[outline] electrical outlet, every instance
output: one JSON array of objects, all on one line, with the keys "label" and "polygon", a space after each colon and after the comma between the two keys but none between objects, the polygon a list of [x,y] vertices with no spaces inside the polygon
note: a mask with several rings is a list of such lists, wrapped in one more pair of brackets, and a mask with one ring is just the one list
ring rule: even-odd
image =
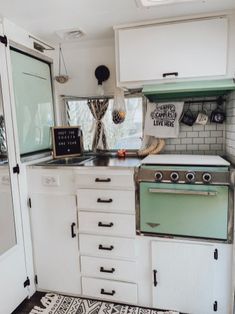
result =
[{"label": "electrical outlet", "polygon": [[59,181],[59,177],[57,176],[42,176],[42,184],[45,186],[58,186],[60,185]]}]

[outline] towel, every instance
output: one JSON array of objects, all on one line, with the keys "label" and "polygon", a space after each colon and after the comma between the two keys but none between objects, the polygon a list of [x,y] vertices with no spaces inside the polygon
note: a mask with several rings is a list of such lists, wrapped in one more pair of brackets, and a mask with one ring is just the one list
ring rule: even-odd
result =
[{"label": "towel", "polygon": [[144,136],[145,135],[153,136],[159,138],[177,138],[179,134],[179,121],[183,110],[184,102],[170,102],[166,103],[147,103],[147,110],[145,120]]}]

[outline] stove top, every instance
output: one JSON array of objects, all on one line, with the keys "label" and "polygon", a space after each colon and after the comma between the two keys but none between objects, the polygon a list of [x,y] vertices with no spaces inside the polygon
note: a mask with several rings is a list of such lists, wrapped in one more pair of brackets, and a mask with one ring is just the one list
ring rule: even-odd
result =
[{"label": "stove top", "polygon": [[177,165],[204,166],[220,166],[222,167],[226,166],[226,167],[230,166],[230,163],[221,157],[220,156],[206,155],[184,155],[166,154],[163,154],[159,155],[150,155],[143,159],[141,162],[142,165]]}]

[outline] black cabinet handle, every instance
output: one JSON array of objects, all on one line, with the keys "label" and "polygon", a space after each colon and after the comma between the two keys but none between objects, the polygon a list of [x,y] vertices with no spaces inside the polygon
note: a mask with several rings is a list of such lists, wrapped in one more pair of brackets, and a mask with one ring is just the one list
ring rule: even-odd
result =
[{"label": "black cabinet handle", "polygon": [[162,75],[163,77],[172,76],[176,76],[177,77],[179,75],[178,72],[170,72],[168,73],[163,73]]},{"label": "black cabinet handle", "polygon": [[76,232],[75,234],[74,228],[76,225],[77,224],[73,222],[71,225],[71,236],[72,238],[76,237]]},{"label": "black cabinet handle", "polygon": [[97,178],[96,177],[95,182],[111,182],[111,178],[103,179]]},{"label": "black cabinet handle", "polygon": [[98,248],[100,249],[98,250],[106,250],[110,251],[114,249],[114,246],[111,245],[110,247],[106,247],[100,244]]},{"label": "black cabinet handle", "polygon": [[114,224],[112,222],[107,224],[100,222],[98,222],[98,227],[112,227]]},{"label": "black cabinet handle", "polygon": [[108,269],[104,269],[104,267],[100,267],[100,272],[109,273],[114,273],[115,272],[115,268]]},{"label": "black cabinet handle", "polygon": [[111,198],[106,200],[104,199],[98,198],[97,201],[99,203],[112,203],[113,200]]},{"label": "black cabinet handle", "polygon": [[112,296],[116,293],[115,290],[112,290],[112,292],[108,292],[103,289],[102,288],[100,294],[104,295],[108,295]]},{"label": "black cabinet handle", "polygon": [[154,283],[154,287],[156,287],[158,283],[157,280],[157,270],[153,270]]}]

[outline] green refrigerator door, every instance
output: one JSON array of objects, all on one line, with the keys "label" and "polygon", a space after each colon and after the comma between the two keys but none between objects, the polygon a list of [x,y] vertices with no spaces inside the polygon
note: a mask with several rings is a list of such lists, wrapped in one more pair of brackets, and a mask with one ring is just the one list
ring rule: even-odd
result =
[{"label": "green refrigerator door", "polygon": [[228,187],[224,186],[175,184],[153,183],[140,183],[140,228],[141,232],[164,234],[184,236],[210,238],[227,240],[228,206]]}]

